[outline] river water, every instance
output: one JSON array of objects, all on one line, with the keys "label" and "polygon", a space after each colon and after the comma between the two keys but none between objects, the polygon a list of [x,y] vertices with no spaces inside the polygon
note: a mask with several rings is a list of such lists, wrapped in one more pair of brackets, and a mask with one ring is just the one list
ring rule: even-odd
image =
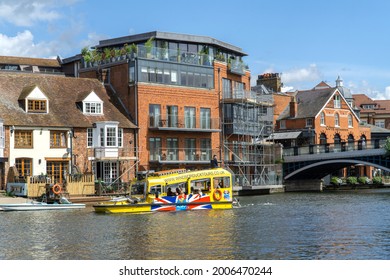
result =
[{"label": "river water", "polygon": [[167,213],[139,214],[95,214],[92,207],[80,210],[22,212],[0,212],[0,259],[5,260],[125,260],[129,259],[148,260],[158,259],[237,260],[390,260],[390,189],[370,189],[354,191],[311,193],[284,193],[268,195],[239,197],[242,208],[227,210],[208,210]]}]

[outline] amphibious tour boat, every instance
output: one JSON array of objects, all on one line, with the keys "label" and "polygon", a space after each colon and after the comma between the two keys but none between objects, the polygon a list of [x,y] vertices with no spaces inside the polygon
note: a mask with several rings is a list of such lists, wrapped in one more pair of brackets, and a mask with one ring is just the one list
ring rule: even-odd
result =
[{"label": "amphibious tour boat", "polygon": [[222,168],[214,168],[205,170],[189,171],[184,169],[180,169],[156,172],[141,172],[137,174],[137,178],[131,183],[131,196],[112,200],[93,205],[95,212],[100,213],[129,213],[152,212],[175,211],[210,209],[229,209],[233,207],[232,176],[230,172]]}]

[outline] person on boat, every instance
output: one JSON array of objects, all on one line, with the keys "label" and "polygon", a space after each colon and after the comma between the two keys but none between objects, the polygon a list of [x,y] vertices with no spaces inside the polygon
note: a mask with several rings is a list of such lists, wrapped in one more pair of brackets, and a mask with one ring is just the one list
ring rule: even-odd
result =
[{"label": "person on boat", "polygon": [[176,195],[172,192],[171,187],[168,187],[167,192],[167,196],[174,196]]},{"label": "person on boat", "polygon": [[181,190],[178,188],[176,188],[175,192],[176,190],[176,194],[177,196],[181,194]]},{"label": "person on boat", "polygon": [[214,155],[212,160],[210,161],[211,165],[211,168],[218,168],[218,162],[217,157],[218,156]]}]

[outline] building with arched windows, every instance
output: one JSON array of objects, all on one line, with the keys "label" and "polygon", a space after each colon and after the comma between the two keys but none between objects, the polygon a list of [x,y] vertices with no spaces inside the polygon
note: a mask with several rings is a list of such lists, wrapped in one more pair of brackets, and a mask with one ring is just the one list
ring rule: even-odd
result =
[{"label": "building with arched windows", "polygon": [[[351,149],[360,141],[365,141],[370,140],[370,131],[369,127],[360,125],[360,119],[353,109],[349,94],[346,98],[343,94],[350,91],[342,87],[339,77],[336,82],[336,87],[332,87],[323,82],[318,85],[311,90],[297,91],[291,95],[289,104],[284,109],[277,119],[276,123],[274,136],[279,139],[286,146],[300,146],[318,144],[324,145],[331,144],[340,148]],[[278,133],[283,133],[285,137],[278,137]]]}]

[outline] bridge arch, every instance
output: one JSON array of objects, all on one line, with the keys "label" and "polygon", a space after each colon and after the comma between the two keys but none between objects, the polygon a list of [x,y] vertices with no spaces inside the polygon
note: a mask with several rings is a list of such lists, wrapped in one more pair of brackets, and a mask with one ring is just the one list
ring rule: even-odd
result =
[{"label": "bridge arch", "polygon": [[[331,173],[334,171],[353,165],[360,164],[375,167],[382,170],[390,172],[390,168],[377,164],[367,161],[358,160],[352,159],[339,159],[335,160],[328,160],[316,162],[305,166],[294,171],[290,173],[284,177],[285,180],[292,179],[296,177],[300,177],[299,174],[305,174],[309,175],[312,179],[320,179]],[[317,171],[317,173],[313,173]]]}]

